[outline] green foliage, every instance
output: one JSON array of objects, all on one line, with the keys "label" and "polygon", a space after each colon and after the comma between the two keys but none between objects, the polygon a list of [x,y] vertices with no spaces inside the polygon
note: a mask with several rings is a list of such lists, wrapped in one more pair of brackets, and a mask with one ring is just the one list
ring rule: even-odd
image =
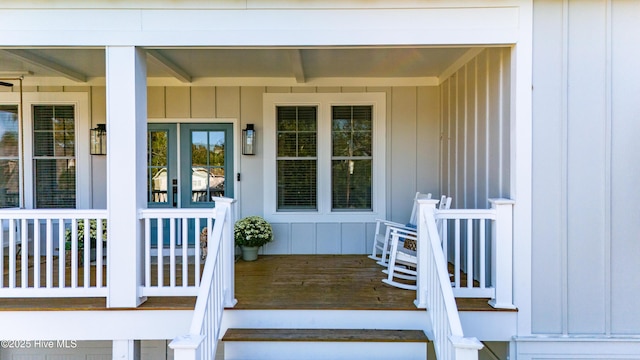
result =
[{"label": "green foliage", "polygon": [[[84,220],[80,220],[77,224],[77,235],[78,249],[80,250],[84,249],[85,228],[85,224]],[[91,248],[95,248],[97,241],[97,222],[94,218],[88,221],[90,224],[89,229],[89,233]],[[65,250],[71,250],[72,246],[72,228],[67,228],[65,232]],[[105,243],[107,239],[107,228],[106,219],[102,219],[102,239]]]},{"label": "green foliage", "polygon": [[235,244],[239,246],[255,247],[259,247],[273,240],[273,233],[271,225],[266,220],[259,216],[249,216],[237,221],[234,226],[234,236]]}]

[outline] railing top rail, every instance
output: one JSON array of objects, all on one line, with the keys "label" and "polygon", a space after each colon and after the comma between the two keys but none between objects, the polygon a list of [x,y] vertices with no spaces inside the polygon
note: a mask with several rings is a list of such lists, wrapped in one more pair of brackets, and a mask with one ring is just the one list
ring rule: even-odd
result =
[{"label": "railing top rail", "polygon": [[457,209],[435,210],[435,218],[438,219],[489,219],[493,220],[496,219],[497,213],[496,209],[493,208],[489,209]]},{"label": "railing top rail", "polygon": [[158,209],[152,208],[154,209],[139,209],[139,219],[152,218],[182,218],[186,217],[195,218],[212,218],[216,216],[217,212],[216,208],[156,208]]},{"label": "railing top rail", "polygon": [[0,210],[0,219],[22,219],[26,218],[33,219],[43,219],[78,218],[78,219],[85,218],[107,218],[107,209],[7,209],[5,210]]}]

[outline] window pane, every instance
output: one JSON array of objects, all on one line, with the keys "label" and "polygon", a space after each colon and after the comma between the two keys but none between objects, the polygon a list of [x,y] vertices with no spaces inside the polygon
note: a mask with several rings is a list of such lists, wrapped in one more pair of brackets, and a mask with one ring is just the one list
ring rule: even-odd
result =
[{"label": "window pane", "polygon": [[11,207],[19,207],[19,164],[18,160],[0,160],[0,208]]},{"label": "window pane", "polygon": [[14,105],[0,105],[0,157],[19,157],[19,152],[18,131],[19,127],[18,120],[18,107]]},{"label": "window pane", "polygon": [[298,136],[298,157],[315,157],[317,153],[316,148],[316,133],[314,132],[312,133],[300,133]]},{"label": "window pane", "polygon": [[297,137],[296,133],[278,133],[278,152],[277,157],[295,157],[296,155],[297,141]]},{"label": "window pane", "polygon": [[315,132],[317,127],[316,116],[316,107],[298,107],[298,124],[297,131],[310,131]]},{"label": "window pane", "polygon": [[369,130],[369,132],[354,132],[353,137],[352,146],[353,156],[366,156],[368,157],[372,155],[372,134]]},{"label": "window pane", "polygon": [[225,144],[225,136],[224,132],[220,131],[213,131],[209,133],[209,157],[210,155],[209,164],[212,166],[224,166]]},{"label": "window pane", "polygon": [[332,111],[332,209],[337,210],[372,210],[372,204],[372,106],[333,106]]},{"label": "window pane", "polygon": [[148,167],[148,181],[149,187],[148,202],[157,203],[168,203],[168,160],[168,130],[149,130],[148,148],[149,160]]},{"label": "window pane", "polygon": [[297,107],[277,107],[277,131],[296,131],[297,127]]},{"label": "window pane", "polygon": [[315,160],[278,160],[277,165],[278,178],[277,185],[278,210],[300,209],[307,210],[313,210],[317,209],[316,201],[317,195],[317,173]]},{"label": "window pane", "polygon": [[36,208],[75,208],[76,171],[75,160],[63,159],[35,159],[36,189]]},{"label": "window pane", "polygon": [[206,131],[193,131],[191,136],[192,140],[192,145],[191,143],[192,151],[192,166],[208,166],[208,139]]},{"label": "window pane", "polygon": [[338,210],[352,209],[363,210],[372,210],[372,160],[332,160],[332,208]]}]

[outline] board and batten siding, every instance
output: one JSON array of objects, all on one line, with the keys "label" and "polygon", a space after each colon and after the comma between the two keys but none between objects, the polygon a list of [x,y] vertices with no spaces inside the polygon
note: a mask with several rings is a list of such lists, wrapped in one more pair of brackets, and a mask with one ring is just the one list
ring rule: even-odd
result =
[{"label": "board and batten siding", "polygon": [[533,334],[606,336],[640,334],[640,313],[637,306],[640,289],[638,278],[640,271],[640,192],[637,187],[640,176],[640,152],[637,147],[640,136],[640,73],[637,63],[640,53],[640,1],[538,1],[534,3],[533,62],[533,179],[532,258],[532,330]]},{"label": "board and batten siding", "polygon": [[482,51],[454,73],[440,85],[441,99],[441,149],[440,172],[442,193],[452,197],[452,208],[489,208],[488,198],[511,197],[510,184],[510,158],[511,154],[510,133],[510,110],[509,106],[511,77],[510,72],[511,67],[510,48],[489,48]]}]

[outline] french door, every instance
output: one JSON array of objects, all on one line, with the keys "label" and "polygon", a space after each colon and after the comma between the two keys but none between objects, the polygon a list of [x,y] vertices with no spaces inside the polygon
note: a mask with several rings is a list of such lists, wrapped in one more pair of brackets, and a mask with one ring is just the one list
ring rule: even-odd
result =
[{"label": "french door", "polygon": [[[148,136],[147,140],[148,154],[147,188],[149,208],[186,208],[211,207],[215,205],[213,198],[221,196],[233,197],[233,143],[232,124],[209,123],[203,124],[186,123],[182,124],[162,123],[160,124],[148,124]],[[163,225],[165,237],[164,242],[168,244],[168,220]],[[194,230],[189,228],[190,233]]]}]

